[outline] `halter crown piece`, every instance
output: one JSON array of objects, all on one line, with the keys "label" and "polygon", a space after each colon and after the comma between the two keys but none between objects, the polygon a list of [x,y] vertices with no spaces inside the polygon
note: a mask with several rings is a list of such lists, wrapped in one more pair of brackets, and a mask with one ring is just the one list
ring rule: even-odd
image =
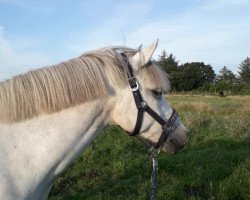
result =
[{"label": "halter crown piece", "polygon": [[[133,131],[131,132],[126,132],[131,136],[137,136],[140,132],[142,125],[143,120],[144,112],[146,112],[153,118],[161,125],[162,125],[162,133],[157,143],[156,143],[150,146],[154,149],[158,149],[163,146],[168,137],[175,129],[175,123],[179,116],[176,110],[172,108],[172,113],[169,119],[166,121],[151,108],[143,98],[140,92],[138,83],[134,75],[133,74],[133,70],[131,65],[127,57],[124,53],[121,53],[122,58],[123,57],[125,64],[128,80],[129,86],[133,94],[134,99],[137,109],[138,110],[136,123]],[[177,142],[179,141],[173,140],[174,144],[178,147],[182,146]]]}]

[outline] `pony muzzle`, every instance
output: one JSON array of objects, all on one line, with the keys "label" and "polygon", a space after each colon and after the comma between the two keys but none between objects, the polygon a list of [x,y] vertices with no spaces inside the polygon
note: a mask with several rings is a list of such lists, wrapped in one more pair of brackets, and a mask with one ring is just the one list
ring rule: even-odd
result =
[{"label": "pony muzzle", "polygon": [[180,141],[178,139],[174,138],[169,140],[178,150],[181,150],[185,145],[180,143]]}]

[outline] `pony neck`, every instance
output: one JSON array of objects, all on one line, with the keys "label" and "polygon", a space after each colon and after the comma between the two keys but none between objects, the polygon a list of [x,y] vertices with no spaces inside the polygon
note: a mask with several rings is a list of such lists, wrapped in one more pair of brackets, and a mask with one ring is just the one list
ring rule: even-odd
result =
[{"label": "pony neck", "polygon": [[[42,115],[26,121],[10,124],[0,124],[0,142],[10,145],[0,146],[0,152],[9,152],[4,154],[7,158],[2,160],[8,161],[4,163],[0,161],[0,171],[5,173],[0,176],[1,181],[9,184],[9,180],[3,177],[12,177],[12,185],[8,188],[16,188],[6,192],[6,197],[11,197],[8,199],[46,199],[52,184],[57,175],[61,173],[67,166],[75,160],[78,155],[92,143],[98,132],[108,124],[107,119],[107,113],[104,108],[104,102],[96,101],[95,102],[87,103],[56,113],[48,115]],[[1,183],[0,190],[1,192]]]}]

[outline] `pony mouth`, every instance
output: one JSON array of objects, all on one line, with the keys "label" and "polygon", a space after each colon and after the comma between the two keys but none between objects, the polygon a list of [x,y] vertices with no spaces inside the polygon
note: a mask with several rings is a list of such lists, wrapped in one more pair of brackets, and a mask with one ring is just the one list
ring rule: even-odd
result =
[{"label": "pony mouth", "polygon": [[163,144],[162,150],[168,154],[171,155],[177,154],[182,148],[183,150],[184,145],[182,145],[176,140],[175,140],[169,139],[171,140],[167,140],[164,145]]}]

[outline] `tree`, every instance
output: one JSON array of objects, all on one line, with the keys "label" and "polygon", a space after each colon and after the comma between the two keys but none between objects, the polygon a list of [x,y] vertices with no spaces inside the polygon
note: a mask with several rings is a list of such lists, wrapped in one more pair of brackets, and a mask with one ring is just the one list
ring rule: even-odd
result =
[{"label": "tree", "polygon": [[175,57],[172,53],[168,55],[164,49],[162,53],[159,57],[158,62],[169,75],[171,74],[171,72],[178,70],[178,62]]},{"label": "tree", "polygon": [[186,64],[180,66],[178,79],[177,90],[181,91],[182,90],[188,91],[196,89],[202,86],[206,83],[211,83],[215,77],[215,73],[211,66],[212,65],[206,65],[202,62],[193,62],[191,63],[184,63]]},{"label": "tree", "polygon": [[168,55],[164,49],[162,53],[159,57],[158,62],[159,64],[170,77],[171,83],[172,88],[175,89],[178,82],[178,71],[179,65],[178,67],[178,62],[175,57],[172,53]]},{"label": "tree", "polygon": [[242,81],[249,84],[250,82],[250,58],[248,57],[243,61],[241,63],[239,68],[241,70],[239,71],[238,72]]},{"label": "tree", "polygon": [[232,83],[236,82],[236,77],[230,69],[229,69],[225,66],[219,71],[219,75],[217,77],[217,82],[220,81],[225,81],[227,83]]},{"label": "tree", "polygon": [[214,80],[215,76],[215,73],[211,66],[212,65],[207,65],[202,62],[198,62],[186,63],[182,65],[179,65],[178,62],[175,57],[172,53],[168,55],[164,50],[161,55],[159,57],[158,62],[168,74],[170,77],[172,89],[179,91],[183,90],[188,91],[196,89],[202,86],[206,83],[206,84],[210,83]]}]

